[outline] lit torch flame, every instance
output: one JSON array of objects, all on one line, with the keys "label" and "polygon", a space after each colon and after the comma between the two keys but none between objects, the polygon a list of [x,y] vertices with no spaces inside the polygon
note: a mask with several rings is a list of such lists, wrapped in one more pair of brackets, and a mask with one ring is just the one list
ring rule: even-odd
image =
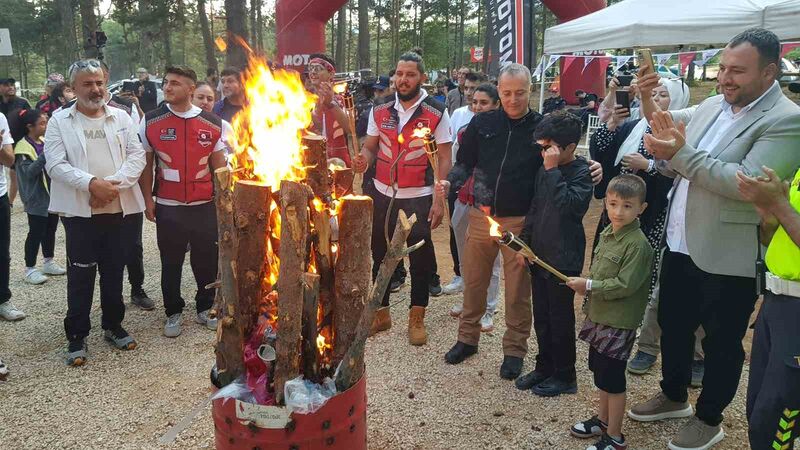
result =
[{"label": "lit torch flame", "polygon": [[427,136],[431,134],[431,132],[430,128],[425,127],[423,128],[415,128],[412,134],[413,137],[425,139]]},{"label": "lit torch flame", "polygon": [[341,95],[348,91],[348,86],[346,82],[341,82],[333,85],[332,89],[333,89],[334,93]]},{"label": "lit torch flame", "polygon": [[224,53],[225,52],[227,48],[227,44],[222,36],[217,36],[215,40],[215,43],[219,51]]},{"label": "lit torch flame", "polygon": [[488,220],[491,226],[490,231],[490,236],[499,238],[502,237],[502,233],[500,229],[500,225],[490,217],[488,216],[487,215],[487,220]]}]

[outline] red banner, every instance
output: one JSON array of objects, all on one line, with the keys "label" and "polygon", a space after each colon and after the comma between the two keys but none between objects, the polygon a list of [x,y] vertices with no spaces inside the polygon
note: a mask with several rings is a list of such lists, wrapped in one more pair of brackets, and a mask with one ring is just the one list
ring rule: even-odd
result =
[{"label": "red banner", "polygon": [[[573,57],[565,57],[564,63],[563,66],[563,71],[566,72],[569,68],[574,62],[574,61],[579,58]],[[583,60],[583,58],[580,59]]]},{"label": "red banner", "polygon": [[687,71],[690,64],[692,64],[696,57],[696,53],[684,53],[679,55],[679,60],[681,68],[682,74]]},{"label": "red banner", "polygon": [[780,55],[782,59],[786,54],[790,52],[796,48],[800,47],[800,43],[787,43],[782,45],[781,51]]},{"label": "red banner", "polygon": [[471,58],[471,62],[474,63],[478,63],[483,61],[483,48],[481,47],[471,47],[470,52]]}]

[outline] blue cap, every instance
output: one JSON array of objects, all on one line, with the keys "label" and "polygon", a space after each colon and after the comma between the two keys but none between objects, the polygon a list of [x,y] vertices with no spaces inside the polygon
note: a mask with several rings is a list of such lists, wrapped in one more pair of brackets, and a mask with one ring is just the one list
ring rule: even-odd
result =
[{"label": "blue cap", "polygon": [[389,77],[385,76],[379,76],[377,82],[372,86],[374,90],[375,89],[384,90],[389,88],[390,82],[390,81]]}]

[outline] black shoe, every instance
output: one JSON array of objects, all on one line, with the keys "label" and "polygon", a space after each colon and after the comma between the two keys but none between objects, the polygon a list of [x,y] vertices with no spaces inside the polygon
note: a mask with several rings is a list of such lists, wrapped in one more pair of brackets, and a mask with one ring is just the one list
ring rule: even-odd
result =
[{"label": "black shoe", "polygon": [[525,375],[520,377],[515,380],[515,386],[520,390],[529,390],[533,387],[541,383],[551,377],[543,372],[540,372],[535,370]]},{"label": "black shoe", "polygon": [[404,280],[391,280],[390,283],[389,288],[389,292],[394,293],[399,292],[402,287],[404,284]]},{"label": "black shoe", "polygon": [[523,364],[523,358],[516,357],[510,356],[504,356],[504,359],[500,369],[500,374],[501,378],[509,380],[514,380],[520,376],[522,370]]},{"label": "black shoe", "polygon": [[532,392],[538,396],[547,397],[552,397],[564,394],[573,394],[577,393],[577,385],[576,381],[567,382],[551,376],[550,378],[531,388]]},{"label": "black shoe", "polygon": [[469,357],[477,353],[478,346],[469,345],[459,341],[446,353],[445,357],[445,361],[450,364],[459,364]]},{"label": "black shoe", "polygon": [[136,289],[131,289],[130,300],[132,304],[137,306],[144,310],[153,310],[155,307],[154,303],[147,294],[142,288]]},{"label": "black shoe", "polygon": [[434,274],[431,279],[429,286],[429,292],[431,296],[436,297],[441,296],[443,291],[440,282],[440,278],[438,274]]}]

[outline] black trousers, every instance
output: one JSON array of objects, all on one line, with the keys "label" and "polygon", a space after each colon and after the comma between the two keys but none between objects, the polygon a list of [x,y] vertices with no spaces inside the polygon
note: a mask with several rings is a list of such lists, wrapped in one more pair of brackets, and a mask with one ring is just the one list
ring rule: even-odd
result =
[{"label": "black trousers", "polygon": [[162,265],[161,284],[166,316],[182,312],[185,302],[181,295],[181,287],[182,269],[188,245],[190,246],[190,261],[197,287],[195,299],[197,313],[211,309],[215,294],[215,289],[207,289],[206,286],[216,281],[218,266],[218,252],[216,210],[213,201],[204,204],[192,206],[168,206],[156,204],[157,241]]},{"label": "black trousers", "polygon": [[122,213],[95,215],[89,218],[79,217],[66,217],[62,219],[65,228],[67,263],[67,298],[68,308],[64,323],[67,340],[83,339],[88,335],[91,327],[90,320],[90,312],[93,300],[96,275],[100,273],[100,296],[102,312],[101,327],[106,330],[120,326],[124,318],[125,308],[122,297],[123,268],[129,250],[130,240],[125,234],[126,222],[131,220],[130,216],[123,218]]},{"label": "black trousers", "polygon": [[128,258],[125,265],[128,273],[128,280],[131,288],[131,292],[134,293],[141,290],[144,282],[144,264],[143,251],[142,234],[144,219],[144,213],[130,214],[131,220],[126,222],[126,235],[131,236],[132,241]]},{"label": "black trousers", "polygon": [[[387,245],[384,234],[384,223],[388,213],[389,219],[389,238],[391,239],[396,224],[398,211],[402,209],[409,217],[415,213],[417,217],[417,221],[413,226],[407,241],[410,246],[424,240],[426,244],[409,255],[411,282],[411,306],[418,306],[427,307],[429,298],[429,286],[431,278],[435,271],[435,255],[431,237],[430,225],[427,219],[432,203],[432,196],[408,199],[396,199],[392,206],[392,210],[388,211],[391,198],[379,193],[375,193],[372,235],[373,269],[373,281],[377,275],[381,263],[387,251]],[[384,295],[382,305],[389,306],[389,289]]]},{"label": "black trousers", "polygon": [[800,322],[800,298],[774,294],[766,292],[758,318],[753,340],[747,396],[747,413],[750,445],[753,450],[764,450],[776,448],[784,448],[791,449],[794,441],[800,434],[800,341],[798,337],[797,326]]},{"label": "black trousers", "polygon": [[538,268],[534,268],[531,278],[532,289],[534,294],[533,305],[533,324],[536,336],[538,348],[535,370],[567,382],[576,381],[576,339],[575,332],[574,291],[565,285],[560,285],[560,280]]},{"label": "black trousers", "polygon": [[742,343],[757,298],[754,278],[719,275],[704,272],[696,266],[688,255],[672,252],[667,249],[663,257],[661,276],[661,296],[658,312],[658,323],[662,330],[661,342],[662,354],[662,374],[661,389],[666,396],[675,402],[686,402],[688,397],[687,389],[691,380],[691,365],[694,353],[694,333],[701,324],[706,332],[702,345],[705,355],[705,371],[702,391],[697,401],[696,416],[708,425],[715,426],[722,422],[724,410],[735,396],[741,375],[744,358]]},{"label": "black trousers", "polygon": [[11,292],[9,288],[10,270],[10,221],[11,209],[8,194],[0,196],[0,304],[7,302],[11,297]]},{"label": "black trousers", "polygon": [[55,239],[59,218],[57,214],[49,214],[46,216],[42,216],[27,214],[28,220],[29,228],[25,243],[25,262],[26,266],[31,268],[36,266],[38,252],[40,247],[44,258],[52,258],[54,254]]},{"label": "black trousers", "polygon": [[[452,227],[450,225],[449,229],[450,243],[450,250],[453,262],[453,271],[456,276],[461,276],[460,269],[460,263],[458,251],[455,234]],[[448,198],[448,202],[450,215],[449,219],[452,221],[452,216],[455,206],[455,201],[457,198],[457,193],[451,193]]]}]

